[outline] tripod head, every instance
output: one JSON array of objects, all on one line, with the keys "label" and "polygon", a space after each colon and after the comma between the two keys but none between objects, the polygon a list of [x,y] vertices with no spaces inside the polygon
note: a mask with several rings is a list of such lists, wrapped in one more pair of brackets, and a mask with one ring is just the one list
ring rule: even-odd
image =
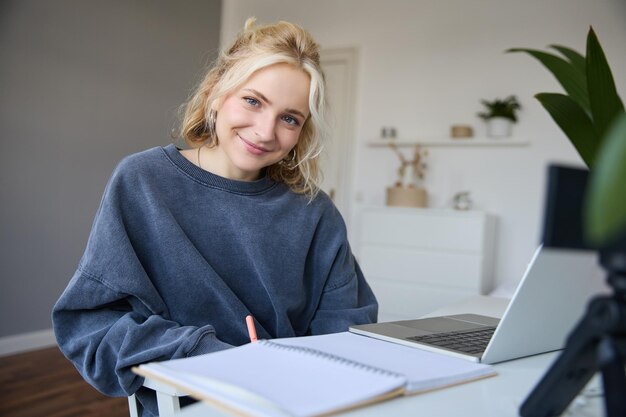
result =
[{"label": "tripod head", "polygon": [[607,272],[607,282],[612,288],[617,299],[623,303],[626,303],[626,229],[620,237],[605,247],[600,249],[600,263]]}]

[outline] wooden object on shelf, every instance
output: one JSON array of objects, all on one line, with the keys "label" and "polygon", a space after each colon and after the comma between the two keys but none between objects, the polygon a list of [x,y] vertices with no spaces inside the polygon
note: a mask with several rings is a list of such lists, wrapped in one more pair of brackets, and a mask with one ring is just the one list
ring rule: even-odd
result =
[{"label": "wooden object on shelf", "polygon": [[452,125],[451,128],[451,133],[450,131],[451,138],[458,139],[465,139],[473,137],[473,129],[471,126],[467,125]]},{"label": "wooden object on shelf", "polygon": [[362,210],[357,256],[365,276],[379,301],[379,321],[387,321],[416,318],[441,307],[475,295],[487,294],[493,288],[493,251],[495,235],[495,217],[484,212],[471,210],[465,211],[392,207],[373,207]]},{"label": "wooden object on shelf", "polygon": [[416,187],[395,186],[386,188],[386,202],[387,206],[394,206],[411,207],[422,208],[427,207],[427,194],[425,189]]}]

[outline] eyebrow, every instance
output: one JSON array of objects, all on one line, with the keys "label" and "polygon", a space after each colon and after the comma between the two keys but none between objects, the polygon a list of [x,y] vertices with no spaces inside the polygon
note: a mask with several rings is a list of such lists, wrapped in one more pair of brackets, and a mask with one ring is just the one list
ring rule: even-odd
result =
[{"label": "eyebrow", "polygon": [[[253,93],[270,105],[272,105],[272,103],[267,97],[257,90],[249,88],[245,89],[244,90],[244,91],[248,91]],[[289,109],[285,109],[286,112],[291,113],[298,115],[304,119],[306,120],[307,118],[303,112],[297,109],[291,109],[287,108]]]}]

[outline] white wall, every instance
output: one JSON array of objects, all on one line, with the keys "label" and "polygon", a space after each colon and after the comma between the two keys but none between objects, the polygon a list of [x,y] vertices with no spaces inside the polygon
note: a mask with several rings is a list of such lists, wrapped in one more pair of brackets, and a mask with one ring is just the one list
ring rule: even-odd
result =
[{"label": "white wall", "polygon": [[626,97],[626,3],[620,0],[527,0],[421,0],[415,1],[337,0],[223,0],[221,41],[232,39],[248,16],[256,16],[261,23],[286,19],[305,26],[324,48],[357,46],[360,54],[356,115],[357,152],[353,190],[354,212],[362,205],[384,205],[384,188],[394,182],[397,160],[389,149],[366,147],[366,142],[375,139],[382,126],[395,126],[400,137],[410,139],[447,135],[451,123],[473,124],[477,136],[484,134],[484,127],[475,114],[481,110],[479,100],[516,94],[524,107],[514,134],[531,142],[527,147],[486,147],[431,148],[426,185],[434,207],[446,207],[455,191],[470,190],[476,207],[495,214],[499,217],[495,271],[497,283],[511,285],[518,281],[538,242],[543,202],[545,168],[548,161],[582,164],[576,152],[533,95],[542,91],[561,91],[560,86],[537,61],[524,54],[503,54],[504,50],[513,47],[541,48],[554,43],[575,48],[584,53],[586,34],[590,24],[596,30],[613,70],[622,97]]}]

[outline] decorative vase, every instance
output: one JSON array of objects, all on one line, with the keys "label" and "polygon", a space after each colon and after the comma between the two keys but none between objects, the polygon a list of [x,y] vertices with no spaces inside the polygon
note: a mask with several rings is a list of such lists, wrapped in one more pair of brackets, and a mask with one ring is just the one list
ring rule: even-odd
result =
[{"label": "decorative vase", "polygon": [[386,204],[389,206],[418,207],[427,207],[427,194],[425,189],[416,187],[409,187],[395,186],[386,188]]},{"label": "decorative vase", "polygon": [[453,198],[453,208],[456,210],[462,210],[460,211],[469,210],[472,208],[472,200],[468,191],[463,191],[455,194]]},{"label": "decorative vase", "polygon": [[496,138],[510,137],[512,130],[512,122],[510,119],[503,117],[494,117],[487,120],[487,134],[489,137]]}]

